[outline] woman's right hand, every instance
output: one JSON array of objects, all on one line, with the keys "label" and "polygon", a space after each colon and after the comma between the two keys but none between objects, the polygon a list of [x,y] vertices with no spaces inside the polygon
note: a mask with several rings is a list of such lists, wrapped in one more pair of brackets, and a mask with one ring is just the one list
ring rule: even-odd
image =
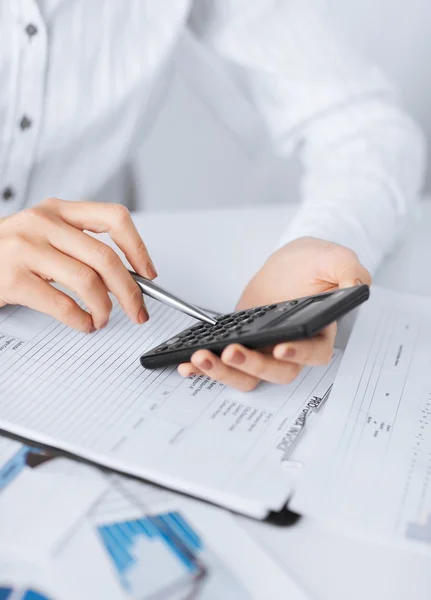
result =
[{"label": "woman's right hand", "polygon": [[[90,332],[103,327],[107,324],[112,307],[108,292],[112,293],[133,322],[142,323],[148,320],[148,313],[143,302],[142,293],[117,254],[106,244],[87,234],[84,230],[96,233],[108,232],[115,243],[123,252],[135,271],[152,280],[157,274],[144,243],[136,229],[127,209],[123,205],[84,202],[71,202],[50,198],[33,208],[27,209],[0,220],[0,306],[11,304],[23,305],[50,315],[65,324],[82,332]],[[87,310],[82,309],[71,297],[51,285],[50,281],[62,284],[82,300]]]}]

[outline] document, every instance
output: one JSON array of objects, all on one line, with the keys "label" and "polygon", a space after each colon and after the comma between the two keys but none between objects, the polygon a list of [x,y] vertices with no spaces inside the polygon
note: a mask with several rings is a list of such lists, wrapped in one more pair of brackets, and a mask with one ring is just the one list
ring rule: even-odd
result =
[{"label": "document", "polygon": [[108,328],[86,335],[67,328],[48,317],[21,307],[0,308],[0,429],[77,454],[98,463],[198,497],[257,518],[264,518],[270,510],[278,511],[283,508],[292,489],[293,479],[285,464],[284,440],[296,418],[312,400],[326,398],[339,365],[339,356],[336,352],[328,366],[305,369],[291,385],[281,386],[263,384],[249,394],[237,392],[204,376],[181,378],[173,367],[149,371],[140,366],[139,357],[143,352],[191,324],[193,319],[151,300],[148,305],[151,316],[150,322],[142,326],[132,324],[116,304]]},{"label": "document", "polygon": [[296,511],[319,518],[357,534],[392,544],[398,543],[427,552],[431,552],[431,303],[429,298],[401,294],[373,287],[370,299],[361,309],[342,361],[330,400],[312,438],[297,451],[306,466],[291,505]]},{"label": "document", "polygon": [[[61,458],[46,457],[35,469],[32,480],[19,475],[3,489],[4,497],[13,495],[16,505],[8,511],[0,524],[0,540],[11,559],[11,540],[4,539],[12,529],[20,541],[13,544],[15,570],[22,579],[2,580],[2,555],[0,549],[0,589],[13,590],[15,594],[9,599],[36,600],[93,600],[98,597],[107,600],[146,599],[184,600],[192,597],[198,600],[285,600],[307,600],[306,593],[281,569],[267,555],[235,521],[233,517],[224,511],[150,485],[130,480],[115,474],[104,475],[96,469]],[[79,507],[67,505],[53,507],[29,503],[28,499],[38,495],[49,487],[56,490],[66,488]],[[9,445],[15,456],[27,453],[26,447],[4,441],[3,447]],[[24,596],[29,590],[38,591],[39,596]],[[58,523],[55,512],[62,512],[63,523]],[[46,582],[50,584],[50,594],[40,592],[47,589]],[[22,577],[30,574],[31,578],[25,582]]]},{"label": "document", "polygon": [[[81,480],[87,473],[91,473],[78,495],[75,478],[67,477],[62,479],[46,477],[41,477],[42,467],[50,458],[32,448],[4,438],[0,438],[0,546],[4,546],[8,552],[25,547],[30,557],[46,552],[51,546],[59,530],[64,529],[72,519],[77,518],[88,504],[97,498],[106,485],[102,477],[97,478],[90,467],[83,467],[68,461],[68,471],[72,476],[74,469],[79,468]],[[34,520],[38,521],[37,526],[42,535],[28,536]]]}]

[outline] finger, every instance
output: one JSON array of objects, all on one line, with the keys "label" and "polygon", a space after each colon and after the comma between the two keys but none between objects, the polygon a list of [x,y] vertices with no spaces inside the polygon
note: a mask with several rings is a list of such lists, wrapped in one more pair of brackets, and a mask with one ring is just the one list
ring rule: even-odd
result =
[{"label": "finger", "polygon": [[217,357],[207,350],[199,350],[192,355],[192,364],[198,368],[204,374],[228,386],[244,392],[253,390],[259,382],[259,379],[248,374],[240,371],[225,364]]},{"label": "finger", "polygon": [[370,274],[360,262],[356,254],[352,251],[343,249],[342,256],[334,263],[335,273],[335,281],[340,288],[351,287],[357,285],[364,284],[371,285],[372,279]]},{"label": "finger", "polygon": [[86,306],[91,314],[93,326],[97,329],[102,328],[107,324],[112,307],[112,303],[109,297],[107,289],[97,273],[90,267],[56,250],[50,244],[43,247],[36,246],[28,258],[28,266],[35,274],[55,281],[65,286],[70,290],[76,293]]},{"label": "finger", "polygon": [[282,362],[277,360],[273,357],[254,350],[248,349],[238,344],[232,344],[225,349],[221,356],[222,362],[227,365],[259,380],[280,384],[289,384],[299,373],[302,367],[297,364]]},{"label": "finger", "polygon": [[92,268],[100,277],[107,289],[115,295],[124,310],[132,320],[139,324],[148,320],[148,313],[145,307],[142,292],[114,250],[102,242],[76,229],[65,223],[51,226],[47,232],[47,236],[49,241],[55,248]]},{"label": "finger", "polygon": [[327,364],[331,360],[333,353],[333,348],[336,332],[336,325],[332,324],[320,334],[312,338],[304,340],[300,340],[293,342],[289,342],[276,345],[273,350],[273,357],[279,361],[286,361],[301,365],[310,365],[315,366]]},{"label": "finger", "polygon": [[19,283],[15,286],[14,303],[19,304],[49,315],[66,325],[84,333],[88,333],[94,331],[91,315],[77,305],[77,304],[72,298],[41,279],[37,275],[31,274],[24,275]]},{"label": "finger", "polygon": [[134,224],[128,209],[122,205],[115,204],[88,202],[71,202],[55,199],[50,199],[44,203],[50,202],[54,205],[57,212],[66,222],[78,229],[91,231],[97,233],[107,232],[115,243],[123,252],[135,271],[144,276],[153,279],[158,275],[145,245]]},{"label": "finger", "polygon": [[178,366],[178,373],[183,377],[188,377],[192,375],[201,375],[202,373],[199,368],[191,363],[183,363]]}]

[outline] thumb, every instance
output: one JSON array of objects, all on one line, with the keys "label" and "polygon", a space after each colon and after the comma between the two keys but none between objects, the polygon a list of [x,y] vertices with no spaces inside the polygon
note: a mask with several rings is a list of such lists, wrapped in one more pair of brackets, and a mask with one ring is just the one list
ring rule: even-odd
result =
[{"label": "thumb", "polygon": [[372,279],[371,275],[365,267],[360,262],[356,255],[349,256],[349,260],[345,261],[338,266],[337,280],[339,288],[345,288],[363,284],[371,285]]}]

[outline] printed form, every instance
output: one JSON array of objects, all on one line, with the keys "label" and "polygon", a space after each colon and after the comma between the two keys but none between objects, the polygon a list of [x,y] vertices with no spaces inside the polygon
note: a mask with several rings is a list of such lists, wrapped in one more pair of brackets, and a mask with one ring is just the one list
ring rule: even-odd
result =
[{"label": "printed form", "polygon": [[401,294],[373,287],[371,297],[361,310],[339,370],[328,404],[312,439],[299,449],[306,466],[291,506],[300,512],[314,516],[372,538],[392,543],[396,540],[405,545],[427,552],[431,551],[431,304],[429,298]]},{"label": "printed form", "polygon": [[270,510],[282,510],[292,489],[294,478],[283,462],[282,441],[291,424],[312,398],[325,398],[334,380],[340,357],[336,352],[328,366],[304,370],[292,384],[286,386],[260,385],[257,390],[245,395],[203,376],[182,379],[173,368],[145,370],[138,360],[143,352],[191,324],[191,318],[153,301],[148,303],[151,316],[150,322],[143,326],[133,325],[116,305],[108,327],[95,333],[86,335],[67,328],[48,317],[21,307],[0,308],[0,429],[77,454],[98,463],[210,501],[257,518],[264,518]]}]

